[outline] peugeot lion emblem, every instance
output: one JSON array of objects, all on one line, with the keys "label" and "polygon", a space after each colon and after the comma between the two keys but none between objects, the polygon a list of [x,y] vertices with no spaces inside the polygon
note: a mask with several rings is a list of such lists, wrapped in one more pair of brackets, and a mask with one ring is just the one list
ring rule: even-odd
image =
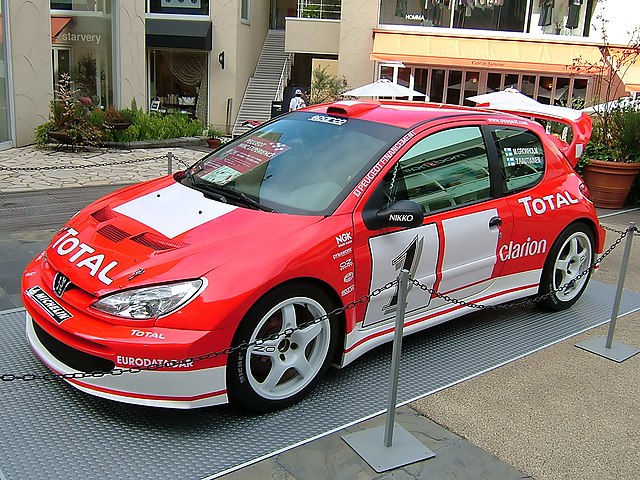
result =
[{"label": "peugeot lion emblem", "polygon": [[60,273],[56,273],[54,277],[53,284],[53,289],[55,293],[58,297],[61,297],[71,284],[70,280],[64,275]]}]

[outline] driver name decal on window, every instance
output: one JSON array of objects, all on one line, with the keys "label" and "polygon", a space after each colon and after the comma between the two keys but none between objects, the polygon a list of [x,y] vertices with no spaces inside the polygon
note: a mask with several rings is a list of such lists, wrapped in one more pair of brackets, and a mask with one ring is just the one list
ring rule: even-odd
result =
[{"label": "driver name decal on window", "polygon": [[201,176],[206,180],[221,184],[227,183],[242,174],[268,161],[290,149],[289,145],[264,138],[256,137],[251,137],[246,139],[241,143],[225,153],[222,157],[212,157],[210,161],[206,162],[204,169],[207,173]]},{"label": "driver name decal on window", "polygon": [[507,166],[526,165],[535,165],[543,163],[543,153],[539,147],[536,146],[532,147],[504,147],[504,153],[505,161]]}]

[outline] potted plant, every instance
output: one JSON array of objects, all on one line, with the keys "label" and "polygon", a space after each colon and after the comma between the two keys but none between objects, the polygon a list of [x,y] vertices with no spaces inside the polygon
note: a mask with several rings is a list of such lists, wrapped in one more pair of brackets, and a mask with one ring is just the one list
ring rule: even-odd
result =
[{"label": "potted plant", "polygon": [[596,63],[590,63],[577,59],[573,66],[574,73],[594,75],[595,105],[584,110],[592,116],[594,123],[591,140],[587,145],[579,168],[596,207],[617,209],[623,207],[634,180],[640,169],[640,102],[629,99],[618,100],[625,93],[624,78],[629,68],[640,59],[640,29],[633,31],[627,46],[614,46],[609,43],[604,15],[596,17],[601,21],[602,44],[600,48],[602,56]]},{"label": "potted plant", "polygon": [[126,130],[132,123],[126,118],[122,112],[111,106],[105,110],[104,115],[104,124],[106,128],[116,130]]},{"label": "potted plant", "polygon": [[602,208],[618,209],[623,207],[635,178],[640,171],[640,109],[632,102],[624,106],[619,106],[608,112],[606,127],[601,120],[595,123],[591,141],[587,145],[584,153],[585,163],[582,173],[595,205]]},{"label": "potted plant", "polygon": [[74,150],[78,147],[83,147],[87,145],[95,145],[101,141],[103,134],[99,126],[91,122],[91,107],[77,98],[78,91],[71,88],[71,82],[68,74],[62,74],[55,99],[50,102],[50,115],[47,123],[36,128],[36,139],[40,145],[46,144],[49,140],[53,140],[63,146],[67,146]]},{"label": "potted plant", "polygon": [[206,132],[206,141],[210,148],[218,148],[221,146],[223,134],[224,133],[212,126],[210,126]]}]

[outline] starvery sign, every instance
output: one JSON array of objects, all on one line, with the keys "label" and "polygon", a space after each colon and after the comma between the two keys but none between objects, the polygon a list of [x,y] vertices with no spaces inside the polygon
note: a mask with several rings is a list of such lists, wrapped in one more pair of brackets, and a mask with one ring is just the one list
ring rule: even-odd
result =
[{"label": "starvery sign", "polygon": [[82,242],[76,237],[79,232],[72,228],[68,228],[68,230],[50,247],[57,252],[61,257],[65,257],[69,262],[79,268],[84,268],[88,269],[88,273],[106,285],[110,285],[113,280],[108,275],[112,269],[118,265],[118,261],[112,261],[105,264],[105,255],[101,253],[96,253],[96,249]]}]

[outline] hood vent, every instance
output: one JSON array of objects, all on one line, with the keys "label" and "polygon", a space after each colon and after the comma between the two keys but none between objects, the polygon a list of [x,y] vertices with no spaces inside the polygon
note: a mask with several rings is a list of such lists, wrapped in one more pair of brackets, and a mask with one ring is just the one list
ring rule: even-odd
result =
[{"label": "hood vent", "polygon": [[125,239],[130,237],[130,234],[123,230],[119,228],[109,224],[104,226],[97,230],[97,233],[114,242],[117,243]]},{"label": "hood vent", "polygon": [[188,246],[188,244],[183,242],[174,241],[165,237],[153,234],[154,233],[145,232],[145,233],[131,237],[131,240],[148,247],[156,251],[160,251],[165,250],[181,248]]},{"label": "hood vent", "polygon": [[91,214],[92,217],[99,222],[104,222],[112,219],[116,217],[115,216],[112,212],[110,208],[111,207],[106,206],[96,211]]}]

